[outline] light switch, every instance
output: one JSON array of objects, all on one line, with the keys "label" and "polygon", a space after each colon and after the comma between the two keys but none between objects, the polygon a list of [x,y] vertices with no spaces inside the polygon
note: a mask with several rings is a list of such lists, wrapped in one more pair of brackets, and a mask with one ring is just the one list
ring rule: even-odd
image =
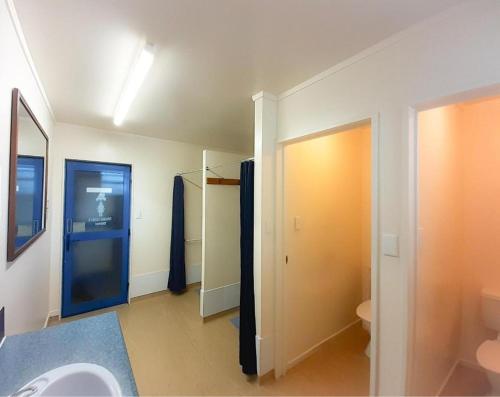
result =
[{"label": "light switch", "polygon": [[384,256],[398,257],[399,255],[399,239],[398,235],[392,234],[383,234],[382,239],[382,252]]},{"label": "light switch", "polygon": [[303,228],[303,221],[301,217],[297,216],[295,216],[294,219],[294,227],[297,232]]},{"label": "light switch", "polygon": [[138,209],[136,212],[136,219],[143,219],[143,213],[142,209]]}]

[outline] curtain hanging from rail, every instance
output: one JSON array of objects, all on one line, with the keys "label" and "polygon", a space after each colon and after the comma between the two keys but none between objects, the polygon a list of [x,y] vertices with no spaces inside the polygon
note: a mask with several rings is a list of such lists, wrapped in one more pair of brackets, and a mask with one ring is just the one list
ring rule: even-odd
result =
[{"label": "curtain hanging from rail", "polygon": [[239,345],[240,363],[243,373],[250,375],[257,374],[256,344],[255,341],[256,332],[255,311],[254,282],[253,262],[254,230],[254,161],[245,161],[241,163],[240,178],[240,211],[241,233],[240,239],[241,263],[240,306],[240,326]]},{"label": "curtain hanging from rail", "polygon": [[170,267],[168,283],[168,289],[175,293],[183,292],[186,288],[185,255],[184,217],[184,187],[183,178],[180,176],[175,176],[173,194],[172,219],[170,258]]}]

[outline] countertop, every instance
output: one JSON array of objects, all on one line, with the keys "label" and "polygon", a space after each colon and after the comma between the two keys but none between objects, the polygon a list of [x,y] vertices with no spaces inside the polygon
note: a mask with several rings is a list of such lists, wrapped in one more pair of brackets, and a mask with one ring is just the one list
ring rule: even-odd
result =
[{"label": "countertop", "polygon": [[27,383],[46,372],[60,366],[75,363],[92,363],[103,366],[115,376],[122,390],[123,396],[138,396],[137,389],[131,368],[127,351],[116,312],[112,312],[92,317],[83,319],[33,332],[7,337],[0,349],[0,395],[10,395]]}]

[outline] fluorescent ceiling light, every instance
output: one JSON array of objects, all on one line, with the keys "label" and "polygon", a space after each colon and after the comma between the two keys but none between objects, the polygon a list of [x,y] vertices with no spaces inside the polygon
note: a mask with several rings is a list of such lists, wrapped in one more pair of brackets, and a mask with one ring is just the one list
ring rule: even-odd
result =
[{"label": "fluorescent ceiling light", "polygon": [[136,96],[138,91],[151,67],[154,60],[154,48],[152,45],[146,44],[142,49],[136,61],[131,70],[116,107],[113,120],[114,124],[118,126],[122,124],[129,109],[131,104]]}]

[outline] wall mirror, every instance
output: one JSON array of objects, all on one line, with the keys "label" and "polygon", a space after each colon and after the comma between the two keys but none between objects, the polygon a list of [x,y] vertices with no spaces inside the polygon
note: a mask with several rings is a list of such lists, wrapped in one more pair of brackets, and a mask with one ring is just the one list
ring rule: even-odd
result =
[{"label": "wall mirror", "polygon": [[48,138],[42,127],[18,89],[14,89],[12,96],[11,130],[10,153],[8,235],[7,254],[8,261],[12,261],[27,249],[46,229],[46,196],[48,152]]}]

